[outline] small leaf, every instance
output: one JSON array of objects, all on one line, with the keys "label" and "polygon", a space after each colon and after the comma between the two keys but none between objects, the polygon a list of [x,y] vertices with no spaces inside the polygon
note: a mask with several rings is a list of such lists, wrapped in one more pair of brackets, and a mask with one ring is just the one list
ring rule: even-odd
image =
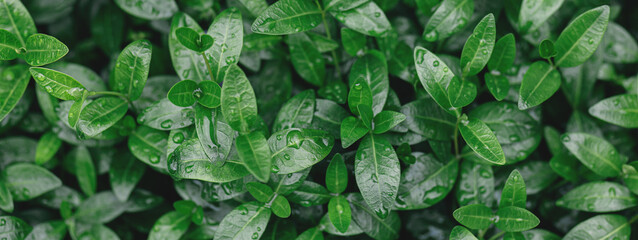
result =
[{"label": "small leaf", "polygon": [[175,32],[177,39],[181,44],[187,48],[196,52],[201,53],[209,49],[213,45],[214,39],[209,35],[203,34],[205,35],[201,35],[193,29],[186,27],[180,27]]},{"label": "small leaf", "polygon": [[122,50],[116,61],[115,67],[109,83],[112,89],[127,95],[131,101],[135,100],[139,98],[146,83],[148,77],[152,52],[152,44],[147,40],[139,40],[130,44]]},{"label": "small leaf", "polygon": [[461,226],[455,226],[451,231],[449,239],[452,240],[478,240],[469,230]]},{"label": "small leaf", "polygon": [[277,195],[273,201],[272,204],[271,208],[273,213],[277,216],[281,218],[288,218],[291,214],[291,208],[289,203],[287,199],[281,195]]},{"label": "small leaf", "polygon": [[21,52],[20,49],[22,46],[16,35],[4,29],[0,29],[0,60],[6,61],[14,59],[18,57]]},{"label": "small leaf", "polygon": [[543,58],[548,59],[557,55],[554,45],[554,44],[551,40],[547,39],[546,39],[542,41],[539,46],[539,55]]},{"label": "small leaf", "polygon": [[77,125],[78,130],[89,136],[96,136],[115,124],[125,115],[128,109],[128,102],[118,97],[103,97],[97,99],[86,105],[81,112]]},{"label": "small leaf", "polygon": [[221,107],[224,117],[232,128],[237,131],[244,132],[248,132],[253,125],[258,121],[256,98],[253,89],[244,72],[237,65],[232,65],[229,69],[228,73],[226,74],[221,94]]},{"label": "small leaf", "polygon": [[608,5],[604,5],[590,10],[580,15],[569,24],[561,33],[556,41],[555,46],[557,52],[556,61],[556,65],[562,67],[573,67],[581,64],[587,60],[594,52],[597,48],[607,28],[610,16],[610,9]]},{"label": "small leaf", "polygon": [[[369,86],[372,99],[370,104],[367,101],[359,102],[371,106],[374,114],[377,114],[383,110],[383,106],[385,106],[389,90],[389,81],[386,60],[383,54],[377,51],[369,51],[367,54],[361,57],[354,62],[351,68],[348,77],[348,81],[352,92],[353,88],[358,91],[356,84],[364,82]],[[352,109],[353,105],[349,105]],[[357,114],[354,110],[353,113]],[[366,91],[368,90],[362,89],[362,90]],[[353,106],[355,107],[359,104]]]},{"label": "small leaf", "polygon": [[225,216],[219,225],[215,235],[214,240],[251,239],[259,239],[265,230],[271,215],[271,210],[267,208],[260,206],[261,204],[254,202],[248,202],[237,207]]},{"label": "small leaf", "polygon": [[284,35],[307,31],[314,28],[322,22],[322,13],[318,5],[311,1],[282,0],[276,2],[267,8],[252,24],[252,31],[256,33],[274,35]]},{"label": "small leaf", "polygon": [[268,147],[268,143],[262,132],[251,132],[250,134],[237,136],[235,144],[239,156],[248,171],[254,175],[257,179],[263,182],[267,182],[269,178],[272,164],[270,147]]},{"label": "small leaf", "polygon": [[203,81],[198,84],[198,88],[193,93],[199,104],[205,107],[210,108],[218,108],[221,104],[221,93],[222,89],[218,83],[210,81]]},{"label": "small leaf", "polygon": [[526,209],[514,206],[509,206],[507,207],[499,208],[496,215],[497,219],[495,222],[495,226],[501,230],[507,232],[520,232],[528,230],[533,228],[537,226],[541,221],[532,213]]},{"label": "small leaf", "polygon": [[346,10],[339,10],[339,8],[329,8],[328,11],[339,21],[349,28],[363,34],[377,37],[382,36],[392,29],[392,28],[382,9],[373,1],[367,1],[366,3],[360,4],[353,8]]},{"label": "small leaf", "polygon": [[236,65],[240,59],[240,55],[242,51],[244,32],[241,12],[236,7],[230,7],[218,14],[208,29],[207,34],[211,36],[215,41],[208,54],[211,65],[211,69],[213,72],[213,77],[215,81],[220,82],[226,78],[224,76],[231,65]]},{"label": "small leaf", "polygon": [[494,16],[490,13],[481,20],[474,29],[472,34],[467,40],[463,48],[460,60],[460,66],[463,68],[463,77],[473,76],[480,72],[487,64],[490,59],[495,43],[496,29]]},{"label": "small leaf", "polygon": [[352,56],[357,56],[359,52],[363,50],[366,46],[366,39],[365,35],[351,29],[347,28],[341,28],[340,33],[341,31],[341,40],[343,47],[346,52]]},{"label": "small leaf", "polygon": [[[414,58],[416,66],[416,70],[421,83],[430,96],[447,112],[456,116],[460,116],[459,109],[452,107],[450,101],[447,90],[448,86],[454,75],[445,63],[438,57],[427,49],[420,47],[416,47],[414,51]],[[450,2],[456,0],[447,0],[444,2]],[[467,0],[463,0],[464,2],[468,2]]]},{"label": "small leaf", "polygon": [[509,80],[504,76],[500,75],[494,75],[490,73],[486,73],[484,77],[486,85],[490,93],[493,95],[495,99],[499,101],[503,100],[507,96],[509,92],[510,86]]},{"label": "small leaf", "polygon": [[28,85],[30,78],[29,72],[25,65],[15,65],[10,67],[4,68],[0,73],[0,77],[4,80],[0,82],[0,121],[4,120],[7,115],[14,109],[23,95]]},{"label": "small leaf", "polygon": [[325,177],[326,186],[329,191],[333,193],[341,193],[346,190],[348,183],[348,171],[343,158],[340,153],[336,153],[333,157],[328,166]]},{"label": "small leaf", "polygon": [[185,13],[177,12],[173,17],[171,23],[168,41],[168,45],[173,67],[179,79],[184,80],[190,79],[198,82],[210,80],[210,75],[205,64],[204,60],[200,54],[189,49],[182,45],[177,38],[176,34],[176,30],[182,27],[187,27],[195,31],[199,34],[205,34],[199,25],[195,20]]},{"label": "small leaf", "polygon": [[141,179],[145,172],[146,168],[142,162],[138,161],[128,154],[123,154],[113,160],[109,169],[109,179],[113,192],[120,201],[125,201],[127,200],[137,184]]},{"label": "small leaf", "polygon": [[492,224],[494,215],[491,209],[481,204],[472,204],[457,209],[453,212],[453,216],[458,222],[471,229],[477,230],[486,229]]},{"label": "small leaf", "polygon": [[496,70],[502,72],[507,72],[514,63],[516,55],[516,47],[515,38],[513,34],[509,33],[500,38],[495,44],[493,52],[487,65],[489,70],[493,71]]},{"label": "small leaf", "polygon": [[273,133],[268,140],[269,149],[269,153],[272,152],[272,171],[279,174],[286,174],[296,172],[310,167],[322,160],[330,153],[334,144],[334,139],[326,132],[321,130],[292,128]]},{"label": "small leaf", "polygon": [[183,142],[174,152],[169,155],[167,164],[169,174],[174,177],[186,179],[195,179],[210,182],[228,182],[240,179],[250,174],[237,155],[237,152],[232,153],[222,166],[214,165],[205,154],[198,138],[193,138]]},{"label": "small leaf", "polygon": [[5,168],[3,172],[3,180],[10,192],[14,201],[26,201],[32,199],[61,186],[63,184],[58,177],[44,168],[28,163],[15,163]]},{"label": "small leaf", "polygon": [[42,86],[48,93],[57,98],[64,100],[77,100],[81,98],[82,92],[85,88],[77,81],[72,77],[63,73],[53,70],[44,68],[32,67],[29,70],[38,85]]},{"label": "small leaf", "polygon": [[503,208],[509,206],[514,206],[522,208],[526,208],[527,196],[526,189],[524,180],[519,171],[515,169],[510,174],[505,183],[505,185],[501,194],[501,199],[499,204],[499,208]]},{"label": "small leaf", "polygon": [[275,132],[285,129],[292,128],[302,128],[307,127],[311,124],[313,120],[316,102],[315,97],[314,90],[310,89],[299,93],[287,101],[280,109],[274,121],[272,129]]},{"label": "small leaf", "polygon": [[350,206],[346,198],[342,196],[338,196],[331,198],[331,199],[328,205],[328,211],[329,217],[332,223],[340,232],[345,233],[348,229],[350,225],[351,221],[351,211]]},{"label": "small leaf", "polygon": [[97,184],[97,175],[95,167],[89,151],[85,146],[81,146],[76,148],[75,148],[66,156],[69,160],[69,161],[74,163],[74,167],[77,180],[81,190],[88,196],[92,196],[96,192]]},{"label": "small leaf", "polygon": [[583,239],[587,240],[602,239],[627,239],[630,237],[631,227],[626,218],[620,215],[615,215],[610,214],[606,215],[598,215],[588,219],[580,223],[574,227],[565,235],[563,239],[568,240],[579,240]]},{"label": "small leaf", "polygon": [[190,214],[185,214],[175,211],[171,211],[159,217],[152,227],[153,231],[150,231],[148,239],[150,240],[173,239],[179,239],[188,229],[190,225]]},{"label": "small leaf", "polygon": [[374,134],[380,134],[390,130],[407,119],[406,115],[398,112],[390,111],[382,111],[374,117]]},{"label": "small leaf", "polygon": [[340,133],[342,148],[346,148],[350,146],[369,132],[369,130],[361,120],[351,116],[346,118],[341,122]]},{"label": "small leaf", "polygon": [[272,189],[267,185],[262,183],[256,182],[250,182],[246,184],[246,188],[248,191],[257,201],[265,203],[269,202],[272,197],[273,197],[274,193]]},{"label": "small leaf", "polygon": [[539,1],[529,0],[523,0],[520,4],[520,12],[518,15],[518,28],[519,32],[523,33],[532,33],[538,30],[547,20],[553,14],[562,6],[563,0],[556,0],[558,1],[550,0]]},{"label": "small leaf", "polygon": [[83,92],[82,90],[82,96],[80,100],[74,102],[69,109],[68,115],[67,119],[70,127],[74,129],[81,115],[81,112],[86,105],[85,102],[89,94],[89,91],[84,90]]},{"label": "small leaf", "polygon": [[24,56],[25,61],[29,64],[33,66],[40,66],[55,62],[67,54],[69,50],[67,46],[54,37],[44,34],[36,34],[29,36],[26,40],[26,53]]},{"label": "small leaf", "polygon": [[425,40],[429,42],[441,41],[462,30],[470,20],[474,12],[474,1],[470,0],[443,0],[440,6],[436,10],[425,26],[424,35]]},{"label": "small leaf", "polygon": [[327,203],[332,197],[325,187],[321,185],[314,182],[308,181],[304,181],[302,185],[293,192],[287,196],[288,200],[294,203],[296,203],[304,207],[308,207],[312,206],[321,205]]},{"label": "small leaf", "polygon": [[556,205],[567,208],[577,210],[591,212],[611,212],[620,211],[638,205],[638,199],[632,195],[628,188],[617,183],[611,182],[591,182],[580,185],[566,194],[556,202]]},{"label": "small leaf", "polygon": [[35,164],[42,165],[51,160],[58,151],[62,144],[61,138],[60,140],[54,132],[48,131],[39,139],[35,155]]},{"label": "small leaf", "polygon": [[604,121],[627,128],[638,128],[638,94],[622,94],[607,98],[597,103],[589,108],[589,113],[593,116]]},{"label": "small leaf", "polygon": [[565,147],[588,168],[600,176],[609,177],[614,177],[620,175],[622,165],[628,160],[621,156],[612,144],[611,144],[604,139],[585,133],[566,133],[561,138]]},{"label": "small leaf", "polygon": [[372,94],[369,86],[363,78],[358,78],[354,83],[350,90],[348,97],[348,105],[352,113],[356,115],[360,115],[358,108],[359,105],[363,105],[372,106]]},{"label": "small leaf", "polygon": [[475,118],[469,118],[466,116],[462,116],[460,121],[459,130],[469,147],[481,157],[491,163],[502,165],[506,162],[503,150],[494,133],[487,125],[480,120]]},{"label": "small leaf", "polygon": [[178,11],[178,6],[174,0],[149,0],[141,2],[130,0],[115,0],[115,2],[121,9],[130,14],[136,17],[148,20],[155,20],[168,18],[174,14]]},{"label": "small leaf", "polygon": [[559,88],[561,84],[561,78],[560,73],[546,62],[542,61],[537,61],[532,64],[524,75],[520,86],[518,104],[519,109],[524,110],[539,105],[551,97]]},{"label": "small leaf", "polygon": [[363,104],[359,104],[357,107],[357,112],[359,113],[360,117],[361,120],[366,128],[372,130],[373,125],[373,114],[372,109],[369,105]]},{"label": "small leaf", "polygon": [[477,86],[472,82],[468,80],[461,80],[455,76],[450,82],[447,90],[451,105],[456,108],[461,108],[468,105],[473,102],[477,95]]},{"label": "small leaf", "polygon": [[168,92],[167,97],[174,105],[181,107],[188,107],[193,105],[197,100],[194,96],[194,92],[197,88],[197,82],[190,80],[183,80],[174,85]]}]

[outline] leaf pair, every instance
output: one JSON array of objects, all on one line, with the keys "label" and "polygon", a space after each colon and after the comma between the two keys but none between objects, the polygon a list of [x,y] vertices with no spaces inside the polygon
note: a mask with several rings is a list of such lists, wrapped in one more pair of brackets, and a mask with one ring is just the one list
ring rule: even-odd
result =
[{"label": "leaf pair", "polygon": [[262,183],[256,182],[251,182],[246,184],[246,187],[250,194],[258,201],[264,203],[266,207],[270,208],[274,214],[282,218],[286,218],[290,216],[291,212],[290,204],[287,199],[283,196],[276,193],[267,185]]},{"label": "leaf pair", "polygon": [[210,35],[206,34],[200,34],[194,30],[188,27],[183,27],[176,29],[175,34],[179,42],[184,46],[189,49],[198,53],[202,53],[212,47],[214,40]]},{"label": "leaf pair", "polygon": [[[348,174],[346,166],[342,156],[340,154],[336,154],[332,159],[326,171],[326,185],[328,190],[333,193],[340,194],[347,188],[348,178]],[[331,222],[337,230],[343,233],[346,233],[351,223],[351,209],[348,200],[342,196],[335,196],[330,199],[328,206],[328,215]]]},{"label": "leaf pair", "polygon": [[56,38],[45,34],[34,34],[26,38],[26,42],[22,45],[19,38],[14,34],[4,29],[0,29],[0,60],[12,60],[21,57],[31,66],[40,66],[52,63],[64,57],[69,51],[68,47]]},{"label": "leaf pair", "polygon": [[167,97],[174,105],[182,107],[189,107],[196,103],[196,102],[208,108],[215,108],[221,106],[221,93],[222,89],[217,82],[209,81],[203,81],[198,83],[192,80],[182,80],[173,86],[169,91]]}]

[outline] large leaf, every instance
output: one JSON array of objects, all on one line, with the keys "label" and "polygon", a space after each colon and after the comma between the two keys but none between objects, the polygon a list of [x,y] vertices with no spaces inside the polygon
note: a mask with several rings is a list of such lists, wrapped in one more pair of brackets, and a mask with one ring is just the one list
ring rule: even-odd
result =
[{"label": "large leaf", "polygon": [[179,107],[171,103],[167,98],[164,98],[152,104],[138,115],[137,122],[155,129],[162,130],[170,130],[177,129],[189,126],[194,123],[195,117],[195,112],[192,107]]},{"label": "large leaf", "polygon": [[464,45],[460,60],[460,65],[463,70],[463,76],[466,77],[475,75],[481,71],[487,64],[490,58],[495,45],[496,29],[494,16],[490,13],[482,19],[474,29],[473,34],[468,39]]},{"label": "large leaf", "polygon": [[460,205],[462,206],[470,204],[483,204],[489,206],[493,206],[494,202],[494,187],[495,183],[494,174],[491,166],[480,164],[470,161],[462,161],[459,171],[459,178],[456,190],[456,197]]},{"label": "large leaf", "polygon": [[515,169],[510,174],[506,181],[501,194],[501,199],[499,204],[499,208],[503,208],[509,206],[514,206],[522,208],[526,208],[527,197],[526,188],[524,180],[519,171]]},{"label": "large leaf", "polygon": [[347,199],[350,204],[352,215],[353,224],[356,224],[369,236],[376,239],[399,239],[399,231],[401,224],[399,216],[396,212],[390,212],[388,216],[384,218],[380,218],[369,206],[364,200],[361,194],[358,193],[348,194]]},{"label": "large leaf", "polygon": [[296,172],[312,166],[325,158],[330,152],[335,143],[333,137],[326,132],[321,130],[292,128],[273,133],[268,140],[268,144],[272,153],[272,159],[273,163],[272,170],[279,174],[284,174]]},{"label": "large leaf", "polygon": [[109,180],[114,193],[119,200],[126,201],[145,172],[146,168],[142,162],[138,161],[129,154],[123,154],[114,159],[109,169]]},{"label": "large leaf", "polygon": [[10,192],[14,201],[24,201],[32,199],[61,186],[63,184],[58,177],[44,168],[28,163],[16,163],[7,167],[3,172],[3,180]]},{"label": "large leaf", "polygon": [[555,46],[557,53],[555,64],[558,66],[563,67],[571,67],[579,65],[586,61],[594,52],[597,48],[606,30],[609,21],[610,13],[609,6],[605,5],[590,10],[580,15],[575,19],[565,28],[556,41]]},{"label": "large leaf", "polygon": [[478,230],[481,229],[486,229],[492,224],[493,220],[494,214],[491,209],[486,206],[482,204],[472,204],[456,209],[453,213],[454,218],[460,223],[469,228]]},{"label": "large leaf", "polygon": [[577,210],[591,212],[611,212],[620,211],[638,205],[638,199],[631,193],[627,187],[613,182],[590,182],[577,187],[566,194],[556,202],[556,205],[567,208]]},{"label": "large leaf", "polygon": [[[363,34],[378,37],[387,34],[392,28],[382,9],[373,1],[368,1],[355,7],[345,10],[341,10],[337,7],[328,9],[329,12],[339,21],[349,28]],[[339,2],[338,0],[332,2]]]},{"label": "large leaf", "polygon": [[629,32],[619,24],[612,22],[610,22],[601,43],[602,48],[601,49],[602,57],[606,62],[621,63],[632,63],[638,61],[638,44]]},{"label": "large leaf", "polygon": [[518,31],[522,33],[532,33],[542,26],[549,17],[561,7],[563,0],[544,0],[540,1],[534,0],[522,0],[521,5],[520,12],[518,16]]},{"label": "large leaf", "polygon": [[[263,133],[256,131],[246,135],[241,135],[237,137],[235,143],[239,157],[249,172],[259,180],[263,182],[267,182],[270,176],[272,161],[272,157],[271,150],[267,141]],[[286,136],[287,142],[288,140],[288,136]],[[298,139],[299,137],[293,139]]]},{"label": "large leaf", "polygon": [[228,123],[234,130],[242,132],[248,132],[251,128],[258,120],[256,98],[252,87],[243,71],[236,65],[232,65],[227,72],[222,89],[221,100],[222,101],[221,108],[224,116]]},{"label": "large leaf", "polygon": [[363,79],[369,85],[372,95],[372,102],[371,106],[375,115],[382,111],[387,99],[389,88],[389,80],[387,66],[385,57],[379,52],[373,51],[357,59],[351,68],[348,78],[351,88],[359,79]]},{"label": "large leaf", "polygon": [[400,182],[400,165],[396,154],[393,148],[387,140],[380,136],[368,135],[361,141],[355,157],[355,175],[357,184],[365,201],[376,214],[382,218],[386,218],[395,202]]},{"label": "large leaf", "polygon": [[506,163],[505,157],[503,150],[494,133],[484,122],[476,118],[468,118],[466,115],[462,116],[460,121],[459,130],[465,141],[472,150],[485,160],[493,164],[502,165]]},{"label": "large leaf", "polygon": [[209,109],[198,105],[195,107],[196,111],[196,117],[195,124],[197,135],[204,150],[209,159],[215,164],[220,164],[226,159],[230,152],[233,144],[236,133],[228,124],[224,119],[219,108],[215,109]]},{"label": "large leaf", "polygon": [[54,37],[44,34],[35,34],[28,37],[26,41],[26,48],[27,52],[24,56],[25,61],[29,64],[33,66],[40,66],[48,64],[54,62],[58,60],[67,54],[69,50],[67,46]]},{"label": "large leaf", "polygon": [[214,44],[209,50],[207,56],[209,57],[211,64],[211,68],[215,81],[220,82],[224,79],[224,75],[228,67],[238,63],[243,44],[243,26],[241,13],[237,8],[231,7],[218,14],[206,33],[214,39]]},{"label": "large leaf", "polygon": [[161,216],[154,224],[152,230],[149,234],[148,239],[156,240],[167,239],[179,239],[187,231],[191,221],[191,214],[184,214],[177,211],[171,211]]},{"label": "large leaf", "polygon": [[560,73],[546,62],[542,61],[537,61],[532,64],[524,75],[520,86],[518,104],[519,109],[524,110],[539,105],[548,99],[559,89],[561,82],[561,78]]},{"label": "large leaf", "polygon": [[76,100],[80,99],[82,90],[85,90],[84,86],[72,77],[64,73],[49,69],[36,67],[31,67],[29,70],[38,85],[42,86],[48,93],[57,98],[64,100]]},{"label": "large leaf", "polygon": [[[439,105],[447,112],[456,116],[460,116],[459,109],[452,107],[449,98],[447,90],[448,86],[454,75],[454,74],[442,60],[430,51],[422,47],[416,47],[414,51],[414,58],[416,66],[416,70],[421,83],[425,89]],[[445,2],[452,1],[453,0],[448,0]]]},{"label": "large leaf", "polygon": [[111,221],[116,218],[123,213],[124,213],[127,208],[127,205],[117,199],[117,198],[112,192],[108,191],[103,191],[105,192],[100,192],[83,201],[77,209],[75,213],[74,217],[78,220],[90,223],[106,223]]},{"label": "large leaf", "polygon": [[14,66],[2,69],[0,73],[1,78],[4,79],[0,83],[0,121],[4,119],[13,109],[15,107],[27,88],[30,78],[29,71],[25,65],[14,65]]},{"label": "large leaf", "polygon": [[[167,142],[168,136],[165,132],[145,126],[140,126],[128,136],[128,146],[132,154],[138,159],[144,163],[156,169],[160,169],[162,172],[166,172],[167,166],[166,156]],[[174,141],[179,138],[174,136],[170,141]],[[184,140],[184,136],[182,134],[180,143]]]},{"label": "large leaf", "polygon": [[216,231],[214,240],[239,239],[259,239],[265,230],[271,215],[271,209],[263,207],[258,202],[248,202],[239,206],[226,215],[219,225],[218,230]]},{"label": "large leaf", "polygon": [[37,30],[33,20],[29,12],[24,6],[21,1],[17,0],[4,0],[0,2],[0,28],[8,31],[14,34],[19,41],[21,47],[26,47],[26,39],[30,36],[37,33]]},{"label": "large leaf", "polygon": [[638,94],[622,94],[607,98],[597,103],[589,108],[589,113],[593,116],[597,118],[613,124],[628,128],[638,128]]},{"label": "large leaf", "polygon": [[279,35],[284,35],[306,31],[314,28],[322,22],[322,13],[318,5],[311,1],[285,0],[280,0],[268,7],[252,24],[252,31],[260,34]]},{"label": "large leaf", "polygon": [[604,139],[585,133],[567,133],[562,136],[563,144],[584,165],[597,174],[606,177],[614,177],[620,175],[622,166],[627,160],[626,158],[620,155],[613,145]]},{"label": "large leaf", "polygon": [[528,230],[533,228],[537,226],[541,221],[532,213],[524,208],[513,206],[499,208],[496,214],[498,220],[495,223],[496,227],[504,231],[509,232],[520,232]]},{"label": "large leaf", "polygon": [[563,240],[584,240],[607,239],[628,239],[631,232],[631,227],[626,218],[620,215],[599,215],[588,219],[580,223],[574,227],[564,236]]},{"label": "large leaf", "polygon": [[307,127],[311,124],[313,120],[316,102],[315,98],[315,94],[313,90],[307,90],[302,92],[301,92],[288,100],[280,109],[274,121],[272,129],[274,132],[285,129],[292,128],[300,128]]},{"label": "large leaf", "polygon": [[89,136],[96,136],[115,124],[125,115],[128,109],[128,102],[122,98],[116,97],[103,97],[95,100],[85,106],[82,110],[77,125],[77,129]]},{"label": "large leaf", "polygon": [[228,182],[242,178],[249,174],[249,173],[240,161],[238,157],[233,156],[226,160],[225,164],[221,166],[217,166],[212,163],[205,154],[198,139],[195,138],[184,141],[173,153],[171,153],[168,159],[168,170],[171,175],[178,178],[189,179],[194,179],[211,182]]},{"label": "large leaf", "polygon": [[130,100],[135,100],[139,98],[146,83],[148,77],[152,52],[151,43],[147,40],[139,40],[130,44],[122,50],[116,61],[115,67],[110,81],[109,81],[111,88],[128,96]]},{"label": "large leaf", "polygon": [[431,206],[437,203],[447,196],[454,186],[458,174],[459,166],[457,159],[451,159],[447,161],[441,161],[430,155],[422,155],[417,158],[415,163],[410,165],[406,170],[402,172],[401,180],[395,206],[402,210],[408,210],[426,208]]},{"label": "large leaf", "polygon": [[434,13],[427,23],[424,30],[424,36],[427,41],[433,42],[445,39],[453,34],[462,30],[470,20],[474,12],[474,1],[470,0],[444,0]]},{"label": "large leaf", "polygon": [[314,42],[310,39],[306,33],[296,33],[288,36],[287,41],[289,48],[291,61],[298,74],[307,82],[316,86],[322,86],[324,82],[326,74],[325,60],[317,48]]},{"label": "large leaf", "polygon": [[170,17],[178,11],[178,6],[174,0],[147,0],[143,1],[127,0],[115,0],[115,2],[121,9],[130,14],[136,17],[148,20],[152,20],[165,19]]}]

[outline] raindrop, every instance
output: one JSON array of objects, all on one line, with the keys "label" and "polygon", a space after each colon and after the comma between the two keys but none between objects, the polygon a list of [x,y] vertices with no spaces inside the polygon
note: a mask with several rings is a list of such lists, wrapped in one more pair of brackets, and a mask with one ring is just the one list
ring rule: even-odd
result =
[{"label": "raindrop", "polygon": [[278,173],[280,170],[278,166],[274,165],[272,165],[271,170],[271,172],[276,173]]},{"label": "raindrop", "polygon": [[509,140],[513,142],[516,142],[520,140],[520,137],[517,135],[510,135]]},{"label": "raindrop", "polygon": [[294,176],[292,175],[294,174],[291,173],[287,174],[288,179],[289,178],[292,178]]},{"label": "raindrop", "polygon": [[290,156],[286,153],[285,152],[283,156],[285,160],[290,160]]},{"label": "raindrop", "polygon": [[438,40],[438,34],[436,30],[433,30],[429,32],[425,35],[425,40],[429,42],[433,42],[437,40]]},{"label": "raindrop", "polygon": [[173,172],[177,171],[178,165],[177,161],[172,161],[170,164],[170,168]]},{"label": "raindrop", "polygon": [[465,119],[461,120],[461,123],[465,126],[467,126],[469,124],[469,120]]},{"label": "raindrop", "polygon": [[564,136],[562,139],[563,142],[569,142],[571,140],[569,136]]},{"label": "raindrop", "polygon": [[0,226],[2,226],[6,225],[6,220],[4,219],[0,219]]},{"label": "raindrop", "polygon": [[588,41],[589,44],[594,44],[595,42],[593,38],[590,38]]},{"label": "raindrop", "polygon": [[484,178],[488,178],[492,177],[492,173],[491,173],[488,171],[484,169],[483,168],[480,172],[480,176]]},{"label": "raindrop", "polygon": [[241,215],[247,215],[248,213],[248,209],[246,207],[242,206],[241,206],[239,207],[238,208],[238,209]]},{"label": "raindrop", "polygon": [[448,72],[449,71],[448,67],[444,67],[443,70],[444,72]]},{"label": "raindrop", "polygon": [[440,64],[438,60],[436,60],[433,62],[433,66],[435,67],[438,67]]},{"label": "raindrop", "polygon": [[378,18],[379,16],[380,18],[381,14],[380,12],[376,12],[375,11],[374,16]]},{"label": "raindrop", "polygon": [[360,83],[356,83],[354,86],[354,89],[357,90],[361,90],[362,89],[362,85]]},{"label": "raindrop", "polygon": [[612,187],[607,191],[609,191],[609,195],[613,197],[614,196],[616,196],[616,189]]},{"label": "raindrop", "polygon": [[173,142],[178,144],[183,142],[184,138],[184,137],[183,133],[179,132],[177,132],[172,138],[172,140]]},{"label": "raindrop", "polygon": [[45,90],[50,93],[53,91],[52,87],[50,86],[45,86]]},{"label": "raindrop", "polygon": [[301,132],[298,130],[290,130],[292,131],[288,132],[286,139],[287,145],[296,149],[299,149],[303,142],[302,135],[301,137]]},{"label": "raindrop", "polygon": [[221,187],[225,194],[229,195],[233,193],[232,192],[231,188],[230,183],[223,183],[222,182]]},{"label": "raindrop", "polygon": [[228,56],[225,60],[226,64],[230,65],[234,63],[235,63],[236,59],[235,56]]},{"label": "raindrop", "polygon": [[173,121],[169,119],[162,121],[160,125],[161,127],[166,129],[171,128],[171,127],[173,123]]},{"label": "raindrop", "polygon": [[185,172],[187,173],[191,173],[193,170],[194,165],[189,165],[185,167]]}]

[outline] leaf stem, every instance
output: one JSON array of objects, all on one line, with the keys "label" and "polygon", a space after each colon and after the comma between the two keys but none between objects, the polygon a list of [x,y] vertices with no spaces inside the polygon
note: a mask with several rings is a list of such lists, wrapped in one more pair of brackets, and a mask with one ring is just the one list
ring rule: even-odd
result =
[{"label": "leaf stem", "polygon": [[[321,7],[321,5],[318,0],[314,0],[321,12],[323,25],[326,32],[326,37],[331,40],[332,40],[330,29],[327,23],[326,18],[326,14],[325,10]],[[337,54],[335,50],[332,50],[331,53],[333,60],[338,79],[341,79],[341,72],[340,68],[339,59],[337,58]]]},{"label": "leaf stem", "polygon": [[489,240],[495,240],[497,239],[506,233],[507,232],[502,231],[500,232],[499,232],[488,239]]},{"label": "leaf stem", "polygon": [[212,70],[209,63],[208,59],[205,54],[206,53],[202,52],[200,54],[203,58],[205,63],[210,76],[211,81],[215,82]]},{"label": "leaf stem", "polygon": [[457,120],[455,126],[454,132],[454,136],[453,140],[454,144],[455,155],[458,159],[459,155],[459,151],[458,136],[458,128],[460,121],[460,117],[457,117]]}]

